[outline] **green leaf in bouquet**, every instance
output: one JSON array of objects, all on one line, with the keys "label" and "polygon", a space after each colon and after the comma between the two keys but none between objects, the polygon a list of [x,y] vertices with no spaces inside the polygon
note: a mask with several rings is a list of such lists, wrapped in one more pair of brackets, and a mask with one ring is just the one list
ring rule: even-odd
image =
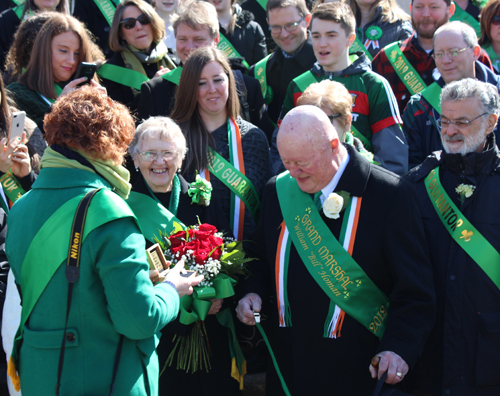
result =
[{"label": "green leaf in bouquet", "polygon": [[172,235],[176,233],[184,230],[184,227],[179,223],[175,221],[173,221],[173,226],[174,226],[172,231],[171,234]]}]

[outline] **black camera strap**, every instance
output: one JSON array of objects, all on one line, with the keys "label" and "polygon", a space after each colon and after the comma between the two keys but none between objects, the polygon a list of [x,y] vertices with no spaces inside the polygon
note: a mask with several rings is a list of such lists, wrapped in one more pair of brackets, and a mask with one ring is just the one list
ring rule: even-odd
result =
[{"label": "black camera strap", "polygon": [[[66,338],[69,336],[66,333],[72,298],[73,287],[74,283],[78,280],[80,272],[80,260],[84,227],[87,213],[91,200],[100,189],[96,189],[87,193],[80,202],[77,208],[72,225],[71,235],[67,260],[66,273],[66,277],[68,281],[68,293],[66,315],[65,325],[59,359],[55,395],[59,396],[60,384],[62,373],[65,351]],[[118,345],[114,363],[112,379],[109,396],[113,395],[114,389],[114,384],[119,364],[123,342],[123,335],[120,335],[120,339]]]}]

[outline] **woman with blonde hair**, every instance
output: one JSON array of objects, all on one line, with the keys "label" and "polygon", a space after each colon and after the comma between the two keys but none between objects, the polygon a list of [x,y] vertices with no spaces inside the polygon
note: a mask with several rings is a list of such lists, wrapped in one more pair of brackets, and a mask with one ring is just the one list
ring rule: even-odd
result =
[{"label": "woman with blonde hair", "polygon": [[117,5],[109,35],[109,40],[110,49],[116,53],[99,69],[98,73],[111,98],[125,104],[131,111],[136,112],[140,97],[140,87],[142,83],[154,77],[158,77],[176,67],[168,56],[168,50],[163,41],[165,33],[164,22],[150,4],[142,0],[126,0]]},{"label": "woman with blonde hair", "polygon": [[411,36],[413,32],[410,16],[402,10],[395,0],[344,0],[351,8],[356,19],[356,39],[350,51],[363,50],[372,59],[383,48],[387,45],[400,40],[404,40]]},{"label": "woman with blonde hair", "polygon": [[[34,121],[43,132],[43,117],[50,111],[52,103],[60,96],[68,93],[77,87],[77,85],[86,81],[85,77],[74,80],[75,72],[81,62],[94,62],[105,58],[90,38],[88,33],[82,24],[76,19],[68,15],[57,13],[52,16],[43,26],[36,38],[29,62],[24,73],[20,76],[18,81],[11,84],[6,88],[11,92],[19,109],[25,111],[28,117]],[[96,81],[90,80],[91,85],[98,85]]]}]

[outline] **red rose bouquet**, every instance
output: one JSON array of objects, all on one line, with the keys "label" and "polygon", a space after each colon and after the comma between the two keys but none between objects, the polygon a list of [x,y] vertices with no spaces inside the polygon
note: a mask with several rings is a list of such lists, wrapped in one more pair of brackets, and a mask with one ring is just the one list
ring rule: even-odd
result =
[{"label": "red rose bouquet", "polygon": [[[188,325],[195,323],[191,332],[188,336],[175,335],[173,341],[175,345],[165,364],[171,366],[176,360],[176,368],[184,370],[189,373],[202,369],[209,371],[210,367],[210,361],[207,335],[204,322],[212,304],[211,299],[223,299],[234,295],[233,287],[236,283],[234,278],[248,273],[245,264],[253,259],[246,258],[242,247],[242,243],[217,231],[216,227],[208,224],[201,224],[187,229],[176,228],[171,235],[160,234],[160,238],[156,240],[162,248],[166,259],[175,264],[182,259],[185,263],[185,269],[195,271],[198,275],[203,274],[205,279],[194,289],[193,295],[181,297],[181,306],[179,319],[182,324]],[[242,354],[235,336],[234,337],[234,362],[239,360],[238,369],[242,374]],[[218,314],[231,315],[223,311]]]}]

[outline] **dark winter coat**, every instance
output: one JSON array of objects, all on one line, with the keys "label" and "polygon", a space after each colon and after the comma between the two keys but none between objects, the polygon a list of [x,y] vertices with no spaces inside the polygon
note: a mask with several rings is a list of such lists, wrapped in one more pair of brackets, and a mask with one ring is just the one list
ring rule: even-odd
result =
[{"label": "dark winter coat", "polygon": [[[371,395],[376,383],[368,373],[369,362],[378,351],[392,351],[401,356],[411,368],[417,361],[434,320],[434,294],[430,280],[432,276],[422,224],[413,187],[392,173],[370,163],[350,146],[346,146],[350,159],[334,191],[347,191],[353,196],[362,197],[359,220],[352,257],[390,301],[389,319],[384,335],[381,340],[346,313],[340,335],[337,339],[323,338],[323,328],[329,309],[330,300],[306,269],[294,245],[292,243],[288,272],[288,297],[293,323],[292,327],[279,327],[277,305],[275,301],[265,313],[269,315],[267,333],[281,371],[292,395],[319,395],[334,394],[340,396]],[[245,292],[258,291],[263,298],[267,295],[265,284],[269,282],[271,292],[275,297],[275,269],[276,253],[283,215],[278,201],[275,177],[265,186],[260,223],[247,248],[249,255],[260,259],[250,265],[255,279],[245,286]],[[274,396],[284,394],[273,370],[268,375],[267,393]],[[338,240],[345,210],[339,219],[329,219],[321,212],[321,217]]]},{"label": "dark winter coat", "polygon": [[[499,330],[500,316],[500,290],[479,266],[453,239],[442,223],[428,196],[423,179],[438,165],[441,184],[451,199],[462,213],[499,253],[500,250],[500,160],[493,134],[489,134],[487,148],[481,153],[469,153],[464,157],[459,154],[434,153],[421,164],[405,175],[405,179],[414,185],[419,208],[421,212],[433,270],[437,307],[437,318],[421,359],[415,370],[416,389],[423,391],[430,395],[473,396],[491,396],[500,394],[500,334]],[[465,199],[462,206],[455,188],[462,183],[476,186],[471,197]]]}]

